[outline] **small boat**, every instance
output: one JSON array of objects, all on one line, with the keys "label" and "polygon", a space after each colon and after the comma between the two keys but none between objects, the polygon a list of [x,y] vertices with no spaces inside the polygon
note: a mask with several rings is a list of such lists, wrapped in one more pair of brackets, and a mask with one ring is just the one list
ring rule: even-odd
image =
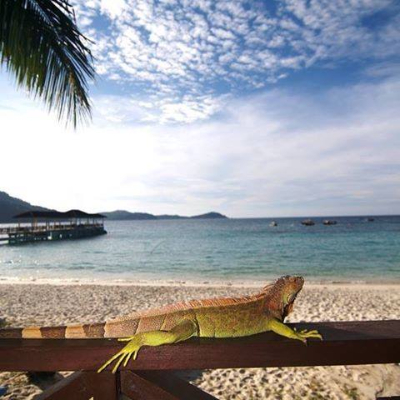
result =
[{"label": "small boat", "polygon": [[368,222],[373,222],[374,220],[374,218],[370,217],[368,218],[367,219]]},{"label": "small boat", "polygon": [[337,221],[333,220],[324,220],[323,223],[325,225],[336,225],[337,223]]},{"label": "small boat", "polygon": [[272,221],[270,224],[271,227],[274,227],[278,226],[277,222],[276,221]]},{"label": "small boat", "polygon": [[314,221],[310,219],[305,219],[307,220],[304,220],[300,223],[303,225],[307,226],[311,226],[315,225],[315,222]]}]

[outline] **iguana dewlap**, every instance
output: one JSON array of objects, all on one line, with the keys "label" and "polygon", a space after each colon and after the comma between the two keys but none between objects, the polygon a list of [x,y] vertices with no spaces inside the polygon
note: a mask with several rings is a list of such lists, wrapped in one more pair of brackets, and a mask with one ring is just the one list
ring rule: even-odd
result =
[{"label": "iguana dewlap", "polygon": [[258,294],[234,298],[218,298],[202,300],[195,300],[171,305],[118,318],[102,323],[56,327],[32,327],[20,329],[6,329],[0,330],[0,338],[84,338],[124,338],[120,340],[130,341],[125,347],[99,369],[100,372],[113,361],[118,359],[113,369],[114,373],[123,361],[126,366],[132,355],[135,360],[139,349],[143,346],[155,346],[179,342],[195,336],[200,337],[222,338],[247,336],[267,331],[273,331],[280,335],[306,342],[307,338],[323,338],[317,331],[308,331],[297,332],[283,323],[286,316],[292,311],[294,302],[304,283],[304,279],[300,277],[284,276],[277,280],[274,284],[266,286]]}]

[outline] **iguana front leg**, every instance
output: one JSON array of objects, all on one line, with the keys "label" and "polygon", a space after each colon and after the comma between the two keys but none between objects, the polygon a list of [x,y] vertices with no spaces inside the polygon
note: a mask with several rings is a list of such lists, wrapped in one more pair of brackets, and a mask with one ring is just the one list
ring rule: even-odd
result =
[{"label": "iguana front leg", "polygon": [[138,352],[142,346],[158,346],[164,344],[168,344],[175,343],[186,340],[193,336],[197,333],[197,325],[192,321],[188,319],[185,319],[169,331],[154,331],[139,333],[127,338],[119,339],[121,341],[129,341],[129,343],[120,351],[99,368],[98,372],[102,371],[115,360],[117,360],[112,371],[114,374],[123,361],[125,367],[132,356],[136,359]]},{"label": "iguana front leg", "polygon": [[308,330],[303,330],[299,332],[294,329],[294,330],[287,326],[283,323],[275,319],[271,319],[268,323],[268,328],[274,332],[282,336],[294,339],[302,340],[303,344],[307,342],[307,338],[318,338],[322,340],[322,337],[317,330],[307,331]]}]

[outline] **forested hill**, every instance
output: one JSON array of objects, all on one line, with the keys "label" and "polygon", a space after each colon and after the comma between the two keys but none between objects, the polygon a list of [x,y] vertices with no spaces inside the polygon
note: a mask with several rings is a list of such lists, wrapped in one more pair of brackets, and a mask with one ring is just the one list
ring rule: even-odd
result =
[{"label": "forested hill", "polygon": [[119,210],[111,212],[100,212],[104,215],[110,220],[162,220],[169,219],[167,220],[176,219],[224,219],[228,218],[224,215],[216,212],[211,212],[204,214],[188,217],[176,215],[155,215],[147,213],[137,212],[131,212],[124,210]]},{"label": "forested hill", "polygon": [[[102,212],[101,214],[105,215],[109,220],[148,220],[193,219],[227,219],[225,215],[215,212],[211,212],[199,215],[191,216],[190,217],[177,215],[154,215],[149,213],[137,212],[131,212],[123,210],[119,210],[111,212]],[[25,201],[11,196],[4,192],[0,191],[0,223],[5,223],[16,222],[12,217],[26,211],[48,211],[50,209],[33,205]]]},{"label": "forested hill", "polygon": [[32,210],[39,211],[48,211],[49,209],[38,206],[33,205],[29,203],[19,199],[11,196],[4,192],[0,191],[0,223],[15,222],[12,217],[23,212]]}]

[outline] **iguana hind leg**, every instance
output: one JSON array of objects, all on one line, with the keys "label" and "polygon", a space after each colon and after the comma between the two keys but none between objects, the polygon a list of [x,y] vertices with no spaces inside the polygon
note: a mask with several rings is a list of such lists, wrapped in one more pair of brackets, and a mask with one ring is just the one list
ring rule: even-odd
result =
[{"label": "iguana hind leg", "polygon": [[127,345],[99,368],[98,372],[102,371],[115,360],[117,360],[112,371],[114,374],[123,361],[125,367],[131,358],[136,359],[138,352],[142,346],[159,346],[159,345],[175,343],[186,340],[193,336],[197,333],[197,325],[191,320],[185,319],[169,331],[152,331],[139,333],[127,338],[119,339],[121,341],[130,341]]},{"label": "iguana hind leg", "polygon": [[289,338],[301,340],[303,343],[307,343],[307,338],[318,338],[322,340],[322,337],[317,330],[307,331],[308,330],[297,331],[296,329],[292,329],[276,319],[272,319],[268,324],[269,329],[278,334]]}]

